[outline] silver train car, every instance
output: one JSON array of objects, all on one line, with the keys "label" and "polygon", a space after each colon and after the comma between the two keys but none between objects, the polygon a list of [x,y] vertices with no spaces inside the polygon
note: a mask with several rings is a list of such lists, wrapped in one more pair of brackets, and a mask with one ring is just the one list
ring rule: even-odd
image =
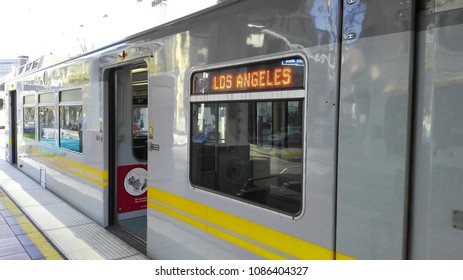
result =
[{"label": "silver train car", "polygon": [[241,0],[224,2],[194,14],[134,35],[103,48],[56,63],[38,60],[6,83],[7,101],[7,160],[103,226],[127,235],[153,259],[463,259],[463,117],[460,107],[463,103],[463,7],[462,1],[364,0]]}]

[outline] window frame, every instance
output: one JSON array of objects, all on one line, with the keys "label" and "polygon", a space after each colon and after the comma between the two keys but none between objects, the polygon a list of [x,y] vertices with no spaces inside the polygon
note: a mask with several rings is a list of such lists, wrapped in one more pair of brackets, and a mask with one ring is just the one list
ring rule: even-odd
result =
[{"label": "window frame", "polygon": [[[84,149],[83,140],[84,132],[81,126],[81,132],[79,135],[79,125],[77,125],[77,131],[79,138],[79,150],[77,150],[63,146],[62,141],[63,140],[62,133],[63,128],[62,127],[62,108],[76,107],[80,105],[80,112],[82,119],[83,117],[84,108],[83,103],[83,88],[73,88],[71,89],[60,90],[58,94],[59,101],[58,104],[58,123],[59,121],[58,130],[58,145],[61,149],[79,154],[83,154]],[[73,92],[80,92],[80,98],[75,99],[71,100],[63,100],[63,95],[71,94]],[[70,130],[73,131],[75,130]]]},{"label": "window frame", "polygon": [[[194,68],[190,73],[189,90],[189,119],[187,123],[189,133],[188,150],[188,178],[190,187],[194,189],[198,189],[224,197],[230,198],[235,201],[254,205],[258,207],[282,214],[294,219],[302,215],[306,206],[305,203],[305,194],[306,170],[307,166],[306,161],[306,151],[307,146],[306,139],[307,131],[306,131],[308,103],[307,81],[308,77],[308,65],[306,57],[300,53],[295,53],[283,56],[277,56],[266,58],[265,60],[241,61],[231,64],[201,67]],[[192,165],[193,133],[193,123],[194,119],[193,112],[193,108],[194,104],[209,103],[214,103],[218,106],[223,103],[227,104],[237,102],[245,103],[249,106],[253,102],[257,109],[257,103],[264,102],[286,102],[286,106],[292,101],[300,101],[302,137],[300,147],[302,155],[301,164],[301,183],[300,206],[299,210],[295,212],[288,212],[260,203],[255,202],[193,183],[192,177],[193,175]],[[228,68],[245,64],[259,63],[268,60],[283,59],[296,56],[304,60],[303,81],[303,88],[291,89],[282,89],[253,91],[227,92],[199,94],[193,94],[193,77],[199,72],[213,71],[222,68]],[[248,122],[250,117],[248,113]],[[221,166],[217,165],[218,169]]]},{"label": "window frame", "polygon": [[[34,94],[23,95],[23,138],[32,140],[36,140],[37,138],[37,104],[36,95]],[[26,108],[33,108],[34,112],[33,120],[34,122],[34,136],[33,138],[26,136],[29,133],[25,133],[26,129],[26,122],[25,118]],[[27,100],[30,98],[32,100]]]},{"label": "window frame", "polygon": [[[149,110],[148,103],[148,70],[145,66],[131,70],[131,75],[131,100],[130,98],[131,106],[131,117],[132,121],[131,138],[131,148],[132,156],[137,160],[141,162],[148,162],[148,151],[147,147],[148,133],[148,114]],[[146,115],[139,119],[144,122],[142,127],[135,123],[134,117],[137,110],[143,111],[143,109],[146,109]],[[143,153],[143,157],[138,156]],[[135,125],[137,126],[135,130]]]},{"label": "window frame", "polygon": [[[37,110],[38,117],[37,122],[38,120],[39,130],[43,129],[41,125],[40,109],[42,108],[49,107],[53,108],[54,112],[54,120],[55,124],[53,127],[53,143],[42,141],[42,133],[41,131],[38,135],[38,141],[43,144],[54,146],[56,146],[56,141],[57,137],[56,132],[56,118],[58,114],[56,110],[55,93],[53,92],[43,92],[38,95],[38,112]],[[52,96],[52,100],[48,100],[42,101],[42,97],[46,97],[44,96]],[[59,121],[59,117],[58,115],[58,119]]]}]

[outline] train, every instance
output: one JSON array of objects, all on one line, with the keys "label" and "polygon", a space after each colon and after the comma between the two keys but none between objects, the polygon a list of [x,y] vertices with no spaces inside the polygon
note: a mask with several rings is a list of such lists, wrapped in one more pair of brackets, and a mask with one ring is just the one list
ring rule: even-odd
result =
[{"label": "train", "polygon": [[45,56],[32,62],[5,83],[7,117],[5,132],[7,139],[6,160],[102,226],[123,236],[153,259],[271,259],[344,260],[463,259],[463,115],[460,107],[463,103],[463,2],[455,0],[291,0],[229,0],[94,50],[59,62]]}]

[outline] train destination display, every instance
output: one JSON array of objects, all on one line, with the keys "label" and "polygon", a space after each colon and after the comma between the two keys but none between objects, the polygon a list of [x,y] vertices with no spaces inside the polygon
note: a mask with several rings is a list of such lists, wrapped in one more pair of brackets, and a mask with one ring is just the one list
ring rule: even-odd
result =
[{"label": "train destination display", "polygon": [[206,71],[196,72],[193,76],[192,94],[230,93],[231,92],[280,90],[296,89],[300,89],[304,88],[304,61],[298,57],[291,57],[293,58],[279,59],[251,64],[242,65]]}]

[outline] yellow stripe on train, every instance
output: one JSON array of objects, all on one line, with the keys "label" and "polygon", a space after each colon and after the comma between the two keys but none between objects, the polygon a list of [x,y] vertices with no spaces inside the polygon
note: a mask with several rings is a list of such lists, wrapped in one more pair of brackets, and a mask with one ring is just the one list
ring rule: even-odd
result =
[{"label": "yellow stripe on train", "polygon": [[[332,259],[336,256],[334,251],[264,226],[230,214],[201,204],[193,201],[161,190],[153,187],[148,188],[149,207],[155,209],[207,232],[232,243],[269,259],[283,259],[284,257],[268,250],[262,251],[263,247],[256,245],[244,240],[244,238],[258,243],[287,255],[300,259],[306,259],[327,260]],[[161,207],[157,202],[161,203],[171,208]],[[231,232],[236,235],[231,235],[225,231]],[[245,241],[248,244],[240,244]],[[237,238],[241,235],[243,238]],[[222,235],[226,233],[227,236]],[[254,246],[247,246],[250,244]]]},{"label": "yellow stripe on train", "polygon": [[59,169],[75,175],[83,179],[93,183],[102,187],[108,187],[108,171],[99,169],[71,159],[63,157],[57,154],[51,153],[46,152],[37,147],[32,147],[32,156],[38,158],[42,161]]}]

